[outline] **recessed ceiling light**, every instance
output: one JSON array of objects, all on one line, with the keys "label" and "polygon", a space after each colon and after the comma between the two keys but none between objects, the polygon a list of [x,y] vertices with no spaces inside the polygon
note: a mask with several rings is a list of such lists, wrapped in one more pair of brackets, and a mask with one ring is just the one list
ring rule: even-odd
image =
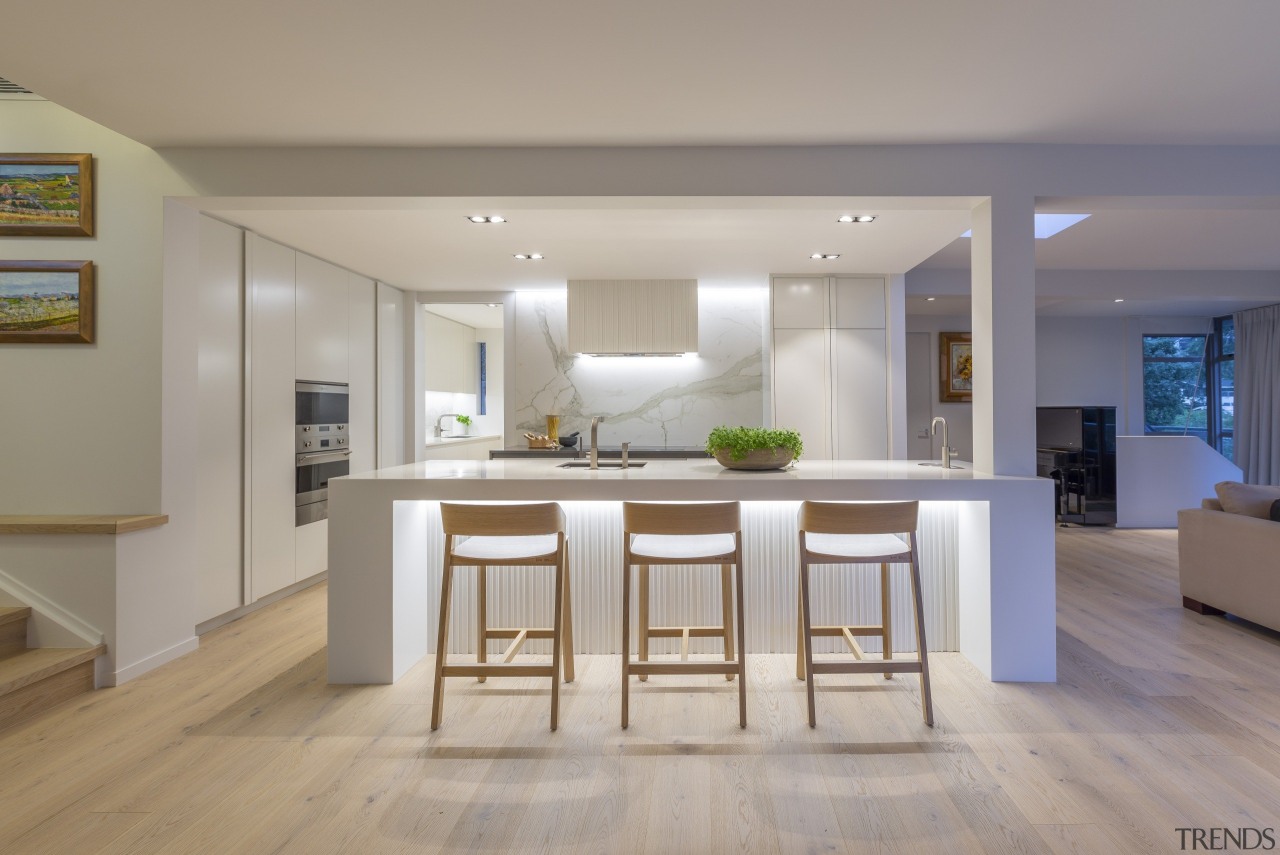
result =
[{"label": "recessed ceiling light", "polygon": [[854,217],[850,215],[843,215],[838,218],[837,222],[842,223],[850,223],[854,222]]},{"label": "recessed ceiling light", "polygon": [[487,303],[486,306],[491,308],[495,308],[500,307],[501,304],[497,303]]},{"label": "recessed ceiling light", "polygon": [[499,224],[507,221],[504,217],[496,215],[491,216],[481,215],[472,215],[467,217],[470,222],[478,224]]},{"label": "recessed ceiling light", "polygon": [[936,297],[927,297],[926,300],[931,302],[936,300]]},{"label": "recessed ceiling light", "polygon": [[873,222],[878,218],[874,215],[843,215],[838,218],[837,222],[842,223],[869,223]]},{"label": "recessed ceiling light", "polygon": [[1124,298],[1118,298],[1113,301],[1116,303],[1121,303],[1125,301]]},{"label": "recessed ceiling light", "polygon": [[834,254],[814,253],[809,257],[814,260],[832,260],[837,259],[841,256],[838,254]]},{"label": "recessed ceiling light", "polygon": [[513,255],[516,260],[542,260],[544,256],[540,253],[518,253]]}]

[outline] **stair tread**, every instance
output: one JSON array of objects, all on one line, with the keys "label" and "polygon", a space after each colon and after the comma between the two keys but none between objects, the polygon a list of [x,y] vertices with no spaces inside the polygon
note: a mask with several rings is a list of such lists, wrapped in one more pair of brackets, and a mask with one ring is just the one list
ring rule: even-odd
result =
[{"label": "stair tread", "polygon": [[0,696],[4,695],[87,661],[90,661],[105,652],[106,646],[102,644],[89,648],[31,648],[18,655],[0,660]]},{"label": "stair tread", "polygon": [[31,616],[31,608],[28,606],[18,606],[16,607],[0,607],[0,626],[27,619]]}]

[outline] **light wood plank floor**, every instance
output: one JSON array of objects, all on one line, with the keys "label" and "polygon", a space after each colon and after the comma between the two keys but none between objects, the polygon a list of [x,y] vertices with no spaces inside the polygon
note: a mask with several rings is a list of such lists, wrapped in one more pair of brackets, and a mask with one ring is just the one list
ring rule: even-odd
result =
[{"label": "light wood plank floor", "polygon": [[450,681],[442,730],[429,732],[431,661],[423,662],[395,687],[344,687],[325,684],[324,588],[312,589],[207,635],[198,651],[122,687],[79,698],[29,724],[0,732],[0,851],[7,853],[653,852],[1127,853],[1179,851],[1179,826],[1280,827],[1280,636],[1229,620],[1196,616],[1179,607],[1175,533],[1072,528],[1059,533],[1058,684],[990,684],[957,654],[934,656],[937,728],[922,726],[914,678],[828,677],[820,681],[817,730],[805,724],[804,695],[789,656],[751,656],[749,729],[736,727],[736,685],[719,678],[653,678],[632,690],[632,727],[619,730],[617,657],[580,657],[578,683],[565,687],[560,732],[547,732],[548,694],[542,680]]}]

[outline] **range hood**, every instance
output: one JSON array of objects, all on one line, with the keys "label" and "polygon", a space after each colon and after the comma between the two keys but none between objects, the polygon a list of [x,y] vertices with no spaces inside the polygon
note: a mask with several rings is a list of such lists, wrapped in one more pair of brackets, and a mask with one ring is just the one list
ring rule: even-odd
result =
[{"label": "range hood", "polygon": [[575,354],[618,356],[669,356],[696,352],[698,348],[698,303],[696,279],[664,280],[612,280],[569,280],[567,305],[568,347]]}]

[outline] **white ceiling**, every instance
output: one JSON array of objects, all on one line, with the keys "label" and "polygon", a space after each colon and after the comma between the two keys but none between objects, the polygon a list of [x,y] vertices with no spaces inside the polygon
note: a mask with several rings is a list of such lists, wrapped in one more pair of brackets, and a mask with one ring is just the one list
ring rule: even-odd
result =
[{"label": "white ceiling", "polygon": [[491,305],[484,303],[429,303],[424,305],[424,310],[468,326],[479,329],[501,329],[505,325],[502,305]]},{"label": "white ceiling", "polygon": [[[377,209],[378,200],[310,202],[317,210],[271,209],[271,200],[253,200],[254,210],[235,200],[206,200],[202,205],[217,216],[275,240],[404,289],[437,291],[494,291],[562,288],[569,278],[695,278],[706,286],[765,285],[770,273],[907,271],[967,230],[972,199],[962,197],[900,199],[809,197],[666,198],[647,197],[602,199],[428,199],[396,202],[397,209]],[[466,220],[470,214],[502,214],[509,221],[499,225],[477,225]],[[871,224],[839,224],[837,216],[873,213],[879,218]],[[808,257],[815,252],[840,254],[838,261],[814,261]],[[514,253],[543,253],[544,261],[517,261]]]},{"label": "white ceiling", "polygon": [[[1280,50],[1280,3],[1173,0],[1019,3],[1002,0],[893,4],[827,0],[651,0],[645,3],[556,0],[442,4],[405,0],[319,5],[301,0],[136,0],[128,4],[67,0],[26,4],[12,16],[0,74],[92,120],[152,146],[285,145],[490,146],[1025,142],[1125,144],[1280,144]],[[696,277],[709,285],[761,281],[767,273],[968,268],[968,241],[959,240],[971,200],[525,200],[225,200],[216,215],[403,288],[460,291],[560,287],[568,277]],[[1274,200],[1094,199],[1041,200],[1040,209],[1094,214],[1089,220],[1036,247],[1040,270],[1280,270],[1280,205]],[[507,226],[475,228],[460,218],[484,201],[514,213]],[[883,218],[871,227],[836,226],[833,215],[864,203]],[[1177,295],[1182,311],[1223,294]],[[56,62],[46,40],[17,34],[57,32]],[[544,252],[543,262],[515,262],[511,253]],[[1079,310],[1078,301],[1043,305],[1043,312]],[[838,262],[811,262],[809,252],[839,252]]]},{"label": "white ceiling", "polygon": [[317,4],[308,0],[136,0],[127,4],[68,0],[23,4],[8,13],[0,74],[84,116],[151,146],[251,144],[441,146],[1038,142],[1152,144],[1280,144],[1280,110],[1273,109],[1280,86],[1280,3],[1188,0],[1021,2],[1006,0],[887,3],[822,0],[650,0],[632,3],[570,0],[435,3],[412,0]]}]

